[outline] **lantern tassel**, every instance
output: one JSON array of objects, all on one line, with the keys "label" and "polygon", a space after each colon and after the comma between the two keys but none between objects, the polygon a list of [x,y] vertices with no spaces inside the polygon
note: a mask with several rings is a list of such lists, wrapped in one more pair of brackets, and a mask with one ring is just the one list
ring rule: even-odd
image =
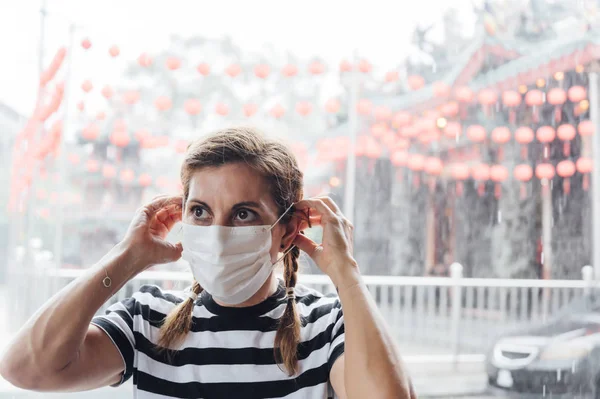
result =
[{"label": "lantern tassel", "polygon": [[463,183],[461,181],[457,181],[456,184],[456,192],[457,196],[462,196],[463,192]]},{"label": "lantern tassel", "polygon": [[564,192],[566,195],[570,194],[570,180],[569,178],[565,178],[563,181],[563,188]]},{"label": "lantern tassel", "polygon": [[527,195],[527,185],[526,187],[525,183],[522,183],[520,187],[520,199],[522,200],[526,199]]},{"label": "lantern tassel", "polygon": [[485,193],[485,184],[484,182],[480,182],[478,186],[478,193],[481,198]]},{"label": "lantern tassel", "polygon": [[502,188],[500,184],[498,183],[496,183],[494,193],[495,191],[495,196],[496,198],[500,198],[502,190]]},{"label": "lantern tassel", "polygon": [[561,121],[562,117],[561,109],[560,107],[556,107],[555,110],[555,121],[557,124]]},{"label": "lantern tassel", "polygon": [[563,151],[565,156],[568,157],[569,157],[570,153],[570,143],[569,141],[565,141],[563,145]]},{"label": "lantern tassel", "polygon": [[539,111],[537,106],[534,106],[533,109],[532,118],[533,116],[533,122],[535,123],[539,123]]},{"label": "lantern tassel", "polygon": [[589,174],[585,174],[583,177],[583,188],[586,192],[589,188]]},{"label": "lantern tassel", "polygon": [[432,194],[435,192],[436,185],[436,181],[435,177],[431,177],[429,180],[429,189]]},{"label": "lantern tassel", "polygon": [[516,111],[513,109],[512,108],[509,112],[509,123],[511,124],[515,124],[516,120]]},{"label": "lantern tassel", "polygon": [[415,188],[419,188],[420,186],[420,177],[418,173],[414,173],[413,182],[413,184]]},{"label": "lantern tassel", "polygon": [[528,148],[526,144],[523,144],[521,148],[521,156],[523,160],[527,160],[528,154]]},{"label": "lantern tassel", "polygon": [[504,157],[504,148],[499,146],[497,154],[498,162],[502,162]]}]

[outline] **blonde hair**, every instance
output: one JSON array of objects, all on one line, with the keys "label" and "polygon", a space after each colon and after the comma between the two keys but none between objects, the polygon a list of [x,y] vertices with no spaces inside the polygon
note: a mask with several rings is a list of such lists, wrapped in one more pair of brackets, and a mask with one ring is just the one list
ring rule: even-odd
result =
[{"label": "blonde hair", "polygon": [[[265,137],[255,129],[244,127],[222,129],[207,137],[194,142],[189,146],[181,169],[181,179],[183,186],[184,204],[189,194],[190,180],[194,172],[200,168],[220,166],[228,163],[244,162],[263,176],[267,181],[272,197],[278,208],[278,214],[282,215],[290,206],[301,199],[303,194],[303,175],[292,152],[283,144]],[[288,375],[295,375],[298,371],[297,348],[300,341],[300,329],[301,323],[294,298],[288,298],[284,312],[279,322],[274,342],[274,355],[278,364],[282,364]],[[191,328],[194,303],[193,298],[188,298],[178,305],[166,318],[160,330],[158,345],[163,348],[172,349],[180,345]],[[284,282],[287,289],[295,287],[298,268],[299,249],[294,247],[284,256]],[[293,208],[282,217],[280,223],[288,223],[294,213]],[[194,281],[192,291],[199,296],[203,289],[198,282]]]}]

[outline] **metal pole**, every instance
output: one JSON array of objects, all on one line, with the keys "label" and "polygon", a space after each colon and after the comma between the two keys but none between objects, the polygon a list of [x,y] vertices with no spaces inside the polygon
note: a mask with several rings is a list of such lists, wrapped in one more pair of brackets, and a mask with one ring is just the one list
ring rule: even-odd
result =
[{"label": "metal pole", "polygon": [[[74,85],[72,81],[72,68],[74,56],[74,48],[75,25],[71,24],[69,30],[69,38],[70,42],[68,47],[65,80],[65,92],[63,104],[64,113],[63,116],[63,130],[61,137],[59,151],[57,159],[59,198],[56,216],[54,251],[54,262],[55,271],[61,268],[63,255],[63,238],[64,228],[65,202],[67,163],[67,133],[71,125],[69,119],[70,115],[69,108],[69,101],[72,97]],[[54,286],[52,286],[52,295],[54,292]],[[51,281],[56,281],[56,278]]]},{"label": "metal pole", "polygon": [[592,260],[595,278],[600,279],[600,245],[596,245],[600,239],[600,135],[600,106],[599,89],[598,66],[594,65],[594,70],[589,73],[590,117],[595,129],[595,134],[590,137],[592,141],[592,146],[593,170],[591,176],[591,181],[592,199],[591,203],[592,215]]},{"label": "metal pole", "polygon": [[354,57],[353,68],[351,73],[350,90],[350,94],[348,106],[348,125],[349,145],[347,159],[345,184],[344,205],[344,215],[352,222],[354,222],[354,211],[356,175],[356,156],[355,154],[358,129],[357,110],[357,106],[360,88],[359,73],[356,68],[358,58],[355,51]]}]

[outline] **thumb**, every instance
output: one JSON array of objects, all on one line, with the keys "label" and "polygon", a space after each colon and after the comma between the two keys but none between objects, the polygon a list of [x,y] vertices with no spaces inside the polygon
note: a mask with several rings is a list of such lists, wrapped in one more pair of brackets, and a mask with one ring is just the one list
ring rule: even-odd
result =
[{"label": "thumb", "polygon": [[319,259],[321,255],[323,247],[304,235],[299,233],[294,240],[293,244],[297,246],[301,250],[309,255],[315,262],[315,263],[319,264]]},{"label": "thumb", "polygon": [[181,257],[183,249],[181,243],[173,244],[162,240],[161,245],[162,258],[164,259],[164,262],[170,262],[179,260]]}]

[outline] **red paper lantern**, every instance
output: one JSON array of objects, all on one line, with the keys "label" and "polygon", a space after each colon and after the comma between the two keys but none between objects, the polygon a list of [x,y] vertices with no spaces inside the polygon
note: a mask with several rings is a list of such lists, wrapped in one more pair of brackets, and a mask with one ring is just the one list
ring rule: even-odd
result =
[{"label": "red paper lantern", "polygon": [[190,115],[198,115],[201,111],[202,107],[200,101],[197,99],[192,98],[185,101],[184,106],[184,111]]},{"label": "red paper lantern", "polygon": [[555,175],[555,170],[553,165],[548,163],[541,163],[536,166],[536,177],[539,179],[552,179]]},{"label": "red paper lantern", "polygon": [[479,92],[478,96],[478,100],[481,104],[485,106],[489,106],[495,104],[497,101],[497,94],[494,90],[490,89],[484,89]]},{"label": "red paper lantern", "polygon": [[114,166],[105,164],[102,169],[102,175],[106,178],[108,179],[113,178],[116,176],[116,169]]},{"label": "red paper lantern", "polygon": [[437,82],[433,83],[433,91],[434,97],[440,98],[445,97],[447,97],[450,93],[450,86],[444,82],[438,81],[440,82]]},{"label": "red paper lantern", "polygon": [[288,64],[283,67],[281,72],[284,76],[288,77],[292,77],[298,74],[298,69],[295,65],[291,64]]},{"label": "red paper lantern", "polygon": [[505,181],[508,177],[509,175],[508,171],[506,167],[502,165],[493,165],[490,169],[490,176],[491,180],[497,183]]},{"label": "red paper lantern", "polygon": [[114,45],[112,46],[111,46],[109,50],[109,54],[113,57],[117,57],[120,53],[120,50],[118,46]]},{"label": "red paper lantern", "polygon": [[113,95],[114,94],[113,89],[109,86],[107,85],[102,88],[101,93],[106,99],[110,99]]},{"label": "red paper lantern", "polygon": [[143,187],[147,187],[151,185],[152,183],[152,179],[150,175],[146,173],[144,173],[140,175],[138,179],[139,184]]},{"label": "red paper lantern", "polygon": [[196,68],[198,72],[199,73],[204,76],[206,76],[210,74],[210,68],[209,64],[205,63],[199,63]]},{"label": "red paper lantern", "polygon": [[361,59],[358,64],[358,68],[360,72],[364,73],[368,73],[371,71],[372,67],[370,63],[366,60],[365,59]]},{"label": "red paper lantern", "polygon": [[140,96],[139,92],[135,91],[126,91],[123,95],[123,102],[129,105],[132,105],[138,102],[140,97]]},{"label": "red paper lantern", "polygon": [[568,160],[563,160],[557,165],[556,170],[557,174],[563,178],[563,189],[566,194],[569,194],[570,190],[570,178],[575,174],[576,170],[576,166],[572,161]]},{"label": "red paper lantern", "polygon": [[459,197],[463,194],[464,180],[469,179],[470,171],[468,165],[461,163],[457,163],[452,166],[450,171],[452,178],[456,180],[456,193]]},{"label": "red paper lantern", "polygon": [[533,176],[533,170],[531,166],[526,164],[520,164],[515,167],[514,172],[514,176],[517,180],[521,182],[520,191],[520,195],[521,199],[525,199],[527,195],[527,187],[525,183],[531,180]]},{"label": "red paper lantern", "polygon": [[372,104],[369,100],[365,99],[362,99],[358,101],[357,108],[357,112],[362,115],[367,115],[371,113],[372,105]]},{"label": "red paper lantern", "polygon": [[241,67],[237,64],[230,64],[225,70],[226,74],[233,78],[234,78],[241,73]]},{"label": "red paper lantern", "polygon": [[365,154],[368,158],[373,159],[377,159],[381,156],[382,152],[381,146],[373,139],[371,137],[367,137],[366,147],[365,150]]},{"label": "red paper lantern", "polygon": [[502,101],[505,106],[510,107],[516,107],[520,105],[522,100],[521,94],[515,91],[510,90],[512,91],[507,91],[503,92],[502,97]]},{"label": "red paper lantern", "polygon": [[503,127],[496,127],[492,132],[492,140],[497,143],[500,144],[505,144],[509,142],[511,138],[511,134],[510,130],[506,127],[502,126]]},{"label": "red paper lantern", "polygon": [[412,125],[411,125],[403,128],[402,127],[401,133],[402,137],[408,138],[412,138],[416,137],[419,133],[419,131],[416,126]]},{"label": "red paper lantern", "polygon": [[525,100],[527,105],[532,107],[535,106],[540,106],[543,104],[544,100],[544,95],[542,91],[535,89],[530,91],[526,94]]},{"label": "red paper lantern", "polygon": [[93,173],[98,172],[100,167],[98,161],[94,159],[90,159],[86,161],[86,167],[87,171]]},{"label": "red paper lantern", "polygon": [[340,71],[343,72],[351,72],[353,68],[351,63],[347,60],[342,60],[340,64]]},{"label": "red paper lantern", "polygon": [[129,144],[130,140],[130,138],[127,132],[127,131],[118,129],[112,132],[109,138],[109,141],[114,145],[118,147],[125,147]]},{"label": "red paper lantern", "polygon": [[385,76],[385,81],[388,83],[395,82],[399,80],[399,73],[396,71],[388,71]]},{"label": "red paper lantern", "polygon": [[90,46],[92,45],[90,40],[87,38],[86,38],[82,40],[81,45],[85,50],[87,50],[92,47]]},{"label": "red paper lantern", "polygon": [[472,125],[467,128],[467,136],[472,142],[479,143],[483,142],[486,138],[487,134],[483,126],[479,125]]},{"label": "red paper lantern", "polygon": [[313,61],[309,66],[309,72],[313,75],[319,75],[323,73],[324,73],[325,69],[324,65],[321,62],[317,61]]},{"label": "red paper lantern", "polygon": [[382,137],[388,130],[387,125],[384,123],[378,123],[373,125],[372,125],[370,130],[371,134],[375,137]]},{"label": "red paper lantern", "polygon": [[93,88],[93,86],[90,80],[86,80],[82,83],[81,87],[83,91],[87,93],[91,91]]},{"label": "red paper lantern", "polygon": [[103,120],[107,117],[106,116],[105,112],[100,111],[100,112],[97,113],[96,118],[98,120]]},{"label": "red paper lantern", "polygon": [[398,151],[393,152],[391,157],[391,161],[394,166],[406,166],[408,162],[408,154],[407,152],[398,150]]},{"label": "red paper lantern", "polygon": [[485,192],[486,181],[490,180],[490,169],[489,165],[483,163],[473,167],[471,171],[471,176],[472,174],[474,180],[478,181],[478,194],[482,197]]},{"label": "red paper lantern", "polygon": [[524,164],[520,164],[515,167],[514,171],[514,175],[516,179],[522,182],[526,182],[530,180],[533,176],[533,171],[530,165]]},{"label": "red paper lantern", "polygon": [[392,118],[392,111],[387,107],[383,106],[379,106],[375,108],[374,113],[375,118],[379,120],[384,120],[386,121]]},{"label": "red paper lantern", "polygon": [[548,92],[547,97],[548,103],[552,104],[553,105],[562,105],[566,102],[567,98],[567,94],[566,94],[565,90],[564,90],[560,88],[553,88]]},{"label": "red paper lantern", "polygon": [[473,101],[474,95],[473,91],[467,86],[463,86],[458,88],[457,88],[455,92],[455,95],[458,101],[462,103],[469,103]]},{"label": "red paper lantern", "polygon": [[260,64],[255,67],[254,72],[257,77],[262,79],[266,79],[268,76],[270,72],[270,67],[266,64]]},{"label": "red paper lantern", "polygon": [[243,111],[246,117],[250,117],[254,115],[258,110],[258,106],[256,104],[252,103],[248,103],[243,106]]},{"label": "red paper lantern", "polygon": [[282,117],[285,113],[285,111],[284,107],[280,104],[276,104],[271,110],[270,113],[272,116],[278,119]]},{"label": "red paper lantern", "polygon": [[570,156],[570,141],[574,139],[576,135],[576,130],[574,126],[570,124],[563,124],[558,127],[557,131],[557,135],[560,140],[564,141],[564,145],[563,150],[565,156]]},{"label": "red paper lantern", "polygon": [[439,158],[435,157],[427,157],[425,161],[424,168],[425,172],[433,176],[439,176],[442,174],[443,170],[443,164],[441,160]]},{"label": "red paper lantern", "polygon": [[462,131],[462,127],[460,123],[455,121],[451,121],[446,124],[446,125],[444,129],[444,134],[449,138],[454,139],[458,139],[460,136]]},{"label": "red paper lantern", "polygon": [[296,104],[296,111],[299,115],[304,116],[308,116],[312,111],[312,104],[306,101],[302,101]]},{"label": "red paper lantern", "polygon": [[215,111],[218,115],[225,116],[229,113],[229,108],[226,104],[222,103],[217,103],[215,107]]},{"label": "red paper lantern", "polygon": [[88,125],[82,129],[82,136],[85,140],[92,141],[96,140],[100,134],[100,130],[98,126],[94,124],[90,124]]},{"label": "red paper lantern", "polygon": [[459,110],[459,106],[457,102],[453,101],[443,105],[440,109],[440,110],[442,114],[443,115],[447,117],[454,117],[458,114]]},{"label": "red paper lantern", "polygon": [[589,189],[589,175],[593,169],[593,161],[589,158],[582,157],[578,159],[576,163],[577,171],[583,175],[583,183],[582,185],[585,191]]},{"label": "red paper lantern", "polygon": [[568,91],[568,98],[571,102],[575,103],[579,103],[587,98],[587,92],[585,87],[581,86],[572,86]]},{"label": "red paper lantern", "polygon": [[334,114],[339,112],[341,106],[339,100],[335,98],[333,98],[328,100],[325,104],[325,108],[326,112]]},{"label": "red paper lantern", "polygon": [[551,142],[555,140],[556,134],[555,129],[550,126],[541,126],[537,131],[536,135],[538,140],[542,143],[546,143],[546,144]]},{"label": "red paper lantern", "polygon": [[518,143],[522,145],[521,151],[521,155],[522,159],[527,159],[527,155],[528,151],[527,145],[533,141],[535,135],[532,129],[525,126],[523,126],[518,128],[515,132],[515,138]]},{"label": "red paper lantern", "polygon": [[152,58],[149,54],[145,53],[142,53],[138,58],[138,64],[142,67],[149,67],[152,63],[153,62]]},{"label": "red paper lantern", "polygon": [[160,111],[164,111],[169,110],[172,106],[172,102],[170,98],[166,96],[159,96],[155,101],[155,107]]},{"label": "red paper lantern", "polygon": [[408,125],[411,121],[412,118],[410,114],[406,112],[398,112],[393,116],[392,125],[397,128],[402,127]]},{"label": "red paper lantern", "polygon": [[142,143],[143,142],[149,138],[151,137],[151,133],[146,129],[142,128],[142,129],[137,130],[134,135],[137,140]]},{"label": "red paper lantern", "polygon": [[579,123],[578,128],[579,134],[584,137],[592,136],[594,133],[594,126],[592,121],[590,120],[584,120]]},{"label": "red paper lantern", "polygon": [[494,192],[497,199],[501,196],[502,187],[501,183],[508,179],[509,173],[506,167],[502,165],[493,165],[490,169],[490,176],[491,180],[495,182]]},{"label": "red paper lantern", "polygon": [[135,175],[132,169],[123,169],[120,174],[120,178],[122,182],[126,183],[130,183],[135,180]]},{"label": "red paper lantern", "polygon": [[418,75],[412,75],[408,77],[408,84],[411,89],[415,91],[420,89],[424,87],[425,83],[425,82],[424,78]]},{"label": "red paper lantern", "polygon": [[168,57],[166,60],[166,65],[169,70],[176,70],[180,68],[181,66],[181,61],[179,58],[175,57]]},{"label": "red paper lantern", "polygon": [[83,101],[81,101],[77,103],[77,109],[82,112],[85,110],[85,105]]}]

